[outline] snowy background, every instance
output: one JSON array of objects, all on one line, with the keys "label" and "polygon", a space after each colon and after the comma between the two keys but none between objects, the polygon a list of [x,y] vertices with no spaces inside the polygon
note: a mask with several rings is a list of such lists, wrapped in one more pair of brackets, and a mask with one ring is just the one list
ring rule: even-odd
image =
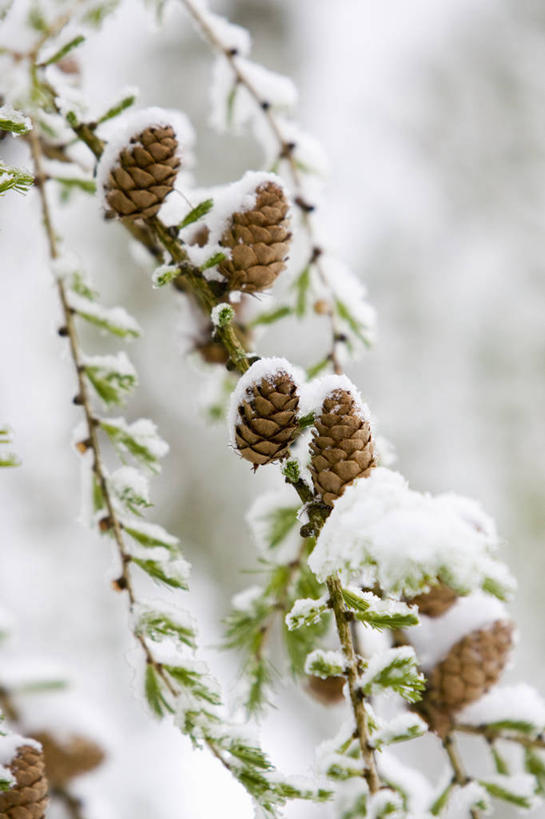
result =
[{"label": "snowy background", "polygon": [[[367,285],[380,321],[377,347],[349,370],[398,453],[398,466],[416,490],[453,491],[477,497],[496,520],[506,543],[503,555],[520,582],[513,609],[521,634],[509,680],[525,679],[545,691],[544,575],[545,473],[543,417],[545,402],[545,267],[542,244],[545,215],[545,8],[536,0],[487,3],[424,0],[376,2],[369,0],[235,0],[214,6],[253,32],[255,60],[293,77],[300,92],[299,121],[320,140],[329,157],[331,171],[322,213],[329,243]],[[6,196],[0,203],[2,344],[0,420],[11,423],[23,467],[0,474],[1,504],[0,606],[12,616],[14,637],[0,656],[3,675],[27,674],[30,659],[47,673],[53,664],[74,681],[69,708],[63,695],[48,694],[29,707],[29,719],[84,720],[109,748],[109,763],[81,783],[80,793],[89,793],[88,817],[172,818],[251,817],[245,794],[207,753],[194,751],[173,727],[153,723],[137,690],[135,653],[127,633],[125,600],[111,591],[110,580],[117,575],[110,547],[76,523],[80,503],[78,462],[69,445],[80,412],[70,402],[76,388],[64,341],[56,335],[60,312],[45,258],[37,199],[33,192],[26,197]],[[103,223],[96,201],[81,194],[56,211],[57,224],[84,262],[107,304],[122,303],[139,319],[144,335],[128,349],[142,384],[129,405],[129,417],[151,416],[172,446],[161,476],[153,482],[156,519],[178,534],[194,569],[191,593],[183,601],[198,617],[208,660],[233,693],[237,663],[216,649],[231,596],[252,581],[240,571],[256,564],[243,516],[255,495],[278,479],[261,469],[256,477],[227,448],[225,427],[207,427],[200,408],[202,373],[182,356],[189,332],[170,290],[151,291],[148,264],[133,256],[121,228]],[[157,28],[152,12],[133,0],[127,0],[80,52],[88,97],[102,110],[127,85],[140,87],[139,103],[184,109],[197,129],[196,177],[202,185],[230,181],[260,163],[260,150],[251,139],[220,135],[208,128],[211,55],[176,2],[167,7],[165,26]],[[316,740],[333,735],[343,713],[326,711],[284,678],[276,706],[263,725],[263,743],[283,771],[304,773],[311,767]],[[286,323],[262,337],[259,350],[309,361],[320,336],[302,339],[296,327]],[[9,138],[0,147],[7,162],[29,164],[23,148]],[[326,817],[328,808],[294,805],[289,817]],[[431,752],[433,739],[418,741],[423,756]],[[86,347],[100,353],[94,332]],[[428,767],[433,778],[440,774],[436,759]]]}]

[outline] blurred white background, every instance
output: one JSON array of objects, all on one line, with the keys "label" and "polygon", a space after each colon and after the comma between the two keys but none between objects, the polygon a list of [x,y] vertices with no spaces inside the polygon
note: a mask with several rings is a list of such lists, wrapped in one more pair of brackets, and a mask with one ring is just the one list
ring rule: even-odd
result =
[{"label": "blurred white background", "polygon": [[[510,679],[527,679],[545,692],[544,648],[545,412],[545,7],[537,0],[476,3],[465,0],[386,0],[231,0],[213,6],[253,32],[255,60],[294,78],[300,93],[299,120],[324,146],[332,167],[321,214],[325,240],[366,283],[380,322],[377,347],[348,369],[398,453],[398,467],[418,490],[452,491],[476,497],[495,518],[506,543],[503,555],[520,583],[513,609],[521,634]],[[61,664],[74,681],[73,690],[111,749],[108,764],[80,784],[81,794],[89,792],[88,817],[146,819],[249,817],[253,814],[245,794],[205,752],[195,752],[175,728],[153,722],[135,685],[136,654],[127,635],[125,600],[109,588],[116,571],[109,545],[78,525],[79,464],[69,445],[80,412],[70,403],[76,388],[64,341],[56,335],[60,310],[47,266],[37,198],[33,191],[24,198],[11,194],[0,200],[1,310],[0,420],[11,423],[22,467],[0,473],[1,509],[0,604],[14,619],[14,638],[0,656],[0,672],[11,673],[29,659]],[[107,304],[124,303],[143,326],[143,337],[129,347],[142,384],[127,408],[129,417],[151,416],[172,446],[161,476],[154,481],[154,517],[178,535],[194,568],[192,590],[181,603],[197,613],[208,660],[231,694],[238,670],[237,662],[216,649],[231,596],[253,580],[240,572],[257,564],[243,516],[257,492],[276,480],[263,469],[256,476],[228,450],[224,425],[210,427],[199,407],[200,371],[181,355],[187,333],[170,290],[151,291],[148,266],[134,259],[122,228],[104,222],[95,199],[77,194],[54,214],[60,231],[83,261]],[[140,87],[139,104],[182,108],[197,130],[197,181],[204,184],[228,181],[261,162],[260,148],[249,139],[216,134],[208,127],[211,57],[177,2],[167,5],[164,26],[155,25],[153,12],[134,0],[126,0],[79,52],[87,95],[102,110],[126,84]],[[284,677],[275,708],[263,724],[263,744],[284,772],[308,773],[317,740],[332,735],[343,711],[324,711]],[[316,360],[324,326],[317,321],[312,338],[288,323],[262,337],[261,352],[286,354],[304,365]],[[9,139],[0,144],[4,160],[29,165],[24,147]],[[327,807],[290,806],[290,817],[327,817]],[[115,346],[84,332],[88,350]],[[420,746],[424,756],[433,746],[426,738]]]}]

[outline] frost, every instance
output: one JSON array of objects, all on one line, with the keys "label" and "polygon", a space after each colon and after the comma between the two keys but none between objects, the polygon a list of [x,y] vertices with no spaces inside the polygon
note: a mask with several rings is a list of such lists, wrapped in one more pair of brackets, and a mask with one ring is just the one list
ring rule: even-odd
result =
[{"label": "frost", "polygon": [[[119,328],[119,331],[128,337],[134,337],[140,335],[140,328],[136,320],[122,307],[106,307],[95,302],[71,290],[67,293],[69,306],[77,313],[83,317],[105,327],[112,327]],[[59,278],[62,270],[64,276],[68,272],[67,268],[58,266],[56,269]],[[69,272],[74,272],[72,268]]]},{"label": "frost", "polygon": [[504,723],[517,723],[521,728],[528,726],[528,733],[540,734],[545,728],[545,701],[536,689],[525,683],[510,686],[495,687],[476,702],[465,707],[458,715],[458,722],[473,725]]},{"label": "frost", "polygon": [[299,505],[294,502],[293,490],[285,484],[281,489],[267,492],[257,497],[246,515],[246,520],[251,530],[259,554],[267,559],[279,564],[285,564],[296,558],[301,541],[297,516]]},{"label": "frost", "polygon": [[442,579],[461,593],[467,593],[485,584],[495,563],[492,556],[498,544],[497,537],[488,531],[480,531],[459,512],[459,506],[452,501],[452,496],[433,496],[410,490],[404,478],[400,474],[379,466],[368,477],[353,483],[337,501],[321,532],[316,546],[309,559],[309,565],[320,581],[339,569],[348,578],[355,577],[368,587],[378,583],[386,593],[415,595],[435,578]]},{"label": "frost", "polygon": [[214,327],[224,327],[232,321],[234,317],[234,311],[230,304],[224,303],[220,303],[214,307],[211,312],[211,320]]},{"label": "frost", "polygon": [[130,110],[122,114],[114,120],[115,127],[111,129],[107,143],[98,164],[96,176],[97,190],[101,196],[105,205],[104,193],[110,172],[117,162],[121,150],[129,144],[131,139],[149,127],[156,126],[172,126],[178,143],[177,152],[181,159],[182,167],[186,169],[192,167],[193,163],[192,147],[194,142],[194,131],[186,115],[179,111],[162,109],[158,107],[136,110]]},{"label": "frost", "polygon": [[343,655],[340,651],[328,651],[321,649],[316,649],[307,656],[304,669],[306,674],[314,675],[324,679],[330,676],[338,676],[342,675],[346,664]]},{"label": "frost", "polygon": [[304,416],[312,412],[320,412],[324,400],[334,392],[338,390],[342,390],[350,393],[354,400],[358,411],[363,419],[371,422],[371,414],[369,408],[363,401],[358,389],[346,375],[329,374],[309,382],[303,386],[301,394],[301,415]]},{"label": "frost", "polygon": [[232,603],[233,608],[242,612],[252,612],[255,603],[263,594],[263,588],[259,586],[254,585],[240,592],[233,596]]},{"label": "frost", "polygon": [[236,448],[236,428],[239,416],[239,406],[248,399],[253,386],[264,379],[272,382],[278,374],[286,374],[291,378],[298,389],[300,389],[301,377],[298,370],[284,358],[273,357],[269,358],[263,358],[253,364],[241,377],[231,395],[228,417],[229,440],[232,446]]},{"label": "frost", "polygon": [[473,631],[491,626],[495,621],[509,619],[504,605],[497,599],[478,590],[468,596],[459,598],[455,604],[442,616],[437,618],[431,618],[420,614],[420,623],[410,629],[410,640],[417,653],[420,664],[424,671],[429,671],[448,654],[451,648],[461,639]]}]

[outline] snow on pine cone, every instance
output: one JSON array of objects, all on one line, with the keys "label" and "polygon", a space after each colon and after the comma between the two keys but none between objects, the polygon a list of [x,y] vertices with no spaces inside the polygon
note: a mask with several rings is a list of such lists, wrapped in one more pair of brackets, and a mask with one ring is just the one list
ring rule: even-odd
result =
[{"label": "snow on pine cone", "polygon": [[232,214],[229,225],[223,234],[220,243],[224,247],[231,249],[230,257],[218,265],[218,271],[226,278],[230,290],[248,293],[256,293],[270,288],[279,274],[285,269],[290,239],[288,212],[289,205],[282,187],[274,181],[266,181],[257,186],[255,202],[252,208]]},{"label": "snow on pine cone", "polygon": [[455,591],[442,582],[432,586],[430,590],[410,599],[409,603],[418,606],[419,613],[432,618],[436,618],[441,616],[445,613],[456,603],[458,596]]},{"label": "snow on pine cone", "polygon": [[241,456],[252,463],[256,467],[283,459],[287,456],[289,448],[298,434],[299,389],[297,377],[288,361],[284,359],[273,358],[259,360],[242,376],[231,398],[230,417],[230,427],[233,444]]},{"label": "snow on pine cone", "polygon": [[513,641],[513,624],[507,620],[497,620],[488,627],[474,630],[457,642],[450,650],[445,658],[434,667],[428,676],[427,687],[420,706],[431,727],[440,735],[444,735],[448,732],[455,714],[467,705],[481,698],[498,680],[508,660]]},{"label": "snow on pine cone", "polygon": [[44,819],[47,805],[47,799],[48,785],[45,773],[44,755],[38,744],[26,739],[25,744],[20,745],[15,756],[7,766],[15,778],[15,784],[6,791],[0,792],[0,819]]},{"label": "snow on pine cone", "polygon": [[46,732],[37,732],[32,735],[42,745],[45,762],[45,767],[47,778],[52,788],[64,787],[74,777],[90,772],[99,766],[104,759],[104,753],[100,746],[91,739],[78,735],[71,736],[64,741]]},{"label": "snow on pine cone", "polygon": [[341,377],[331,377],[326,383],[334,384],[337,379],[340,387],[330,389],[324,398],[321,409],[314,422],[313,437],[310,445],[311,459],[310,469],[315,490],[321,497],[323,502],[330,506],[342,495],[346,487],[358,478],[367,477],[376,463],[370,424],[353,390],[347,387],[348,379]]},{"label": "snow on pine cone", "polygon": [[183,146],[185,152],[192,139],[192,131],[181,112],[168,111],[158,108],[130,112],[118,119],[118,129],[106,146],[97,168],[97,186],[103,195],[107,218],[117,217],[130,220],[147,219],[156,214],[172,189],[181,164],[180,154]]}]

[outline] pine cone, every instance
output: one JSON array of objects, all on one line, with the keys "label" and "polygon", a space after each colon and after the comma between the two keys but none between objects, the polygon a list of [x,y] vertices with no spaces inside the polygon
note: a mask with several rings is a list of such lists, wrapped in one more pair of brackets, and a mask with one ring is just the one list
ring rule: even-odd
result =
[{"label": "pine cone", "polygon": [[91,771],[100,765],[104,758],[104,751],[94,742],[85,737],[75,735],[65,742],[60,741],[48,733],[44,732],[33,733],[34,738],[42,744],[47,778],[51,788],[62,788],[70,780],[75,777]]},{"label": "pine cone", "polygon": [[150,218],[156,214],[169,193],[173,190],[180,159],[177,153],[178,143],[173,126],[158,125],[149,127],[131,138],[130,145],[122,149],[118,156],[117,163],[112,169],[105,184],[105,198],[111,210],[107,211],[107,217],[111,218],[115,216],[131,220]]},{"label": "pine cone", "polygon": [[433,618],[439,617],[445,613],[454,605],[458,598],[456,592],[443,583],[439,583],[431,588],[428,592],[419,595],[409,600],[408,603],[417,605],[420,613],[426,616]]},{"label": "pine cone", "polygon": [[239,406],[235,426],[235,441],[238,452],[256,467],[285,458],[298,432],[297,414],[299,403],[299,397],[296,384],[288,373],[280,369],[252,384],[246,389],[245,398]]},{"label": "pine cone", "polygon": [[355,479],[368,476],[376,463],[369,421],[363,419],[352,394],[347,390],[339,388],[332,391],[323,402],[321,413],[316,419],[310,446],[311,456],[310,469],[315,489],[326,505],[333,506],[334,502]]},{"label": "pine cone", "polygon": [[16,780],[16,784],[8,790],[0,793],[0,819],[43,819],[46,810],[48,785],[45,774],[44,757],[42,752],[31,745],[23,745],[18,748],[17,755],[8,766]]},{"label": "pine cone", "polygon": [[282,188],[274,182],[267,182],[257,187],[255,206],[250,210],[234,213],[231,218],[231,223],[222,236],[221,245],[231,249],[231,257],[220,264],[217,268],[227,281],[230,290],[254,293],[268,289],[286,266],[285,261],[291,235],[288,229],[289,222],[287,216],[289,205]]},{"label": "pine cone", "polygon": [[426,691],[421,704],[424,715],[434,730],[441,735],[445,735],[448,731],[454,715],[465,706],[481,698],[498,680],[507,662],[513,639],[513,624],[504,620],[497,620],[489,627],[472,631],[453,646],[445,659],[436,665],[429,676]]},{"label": "pine cone", "polygon": [[334,705],[344,700],[343,689],[345,681],[345,676],[332,676],[325,678],[310,675],[307,679],[306,689],[311,696],[323,705]]}]

